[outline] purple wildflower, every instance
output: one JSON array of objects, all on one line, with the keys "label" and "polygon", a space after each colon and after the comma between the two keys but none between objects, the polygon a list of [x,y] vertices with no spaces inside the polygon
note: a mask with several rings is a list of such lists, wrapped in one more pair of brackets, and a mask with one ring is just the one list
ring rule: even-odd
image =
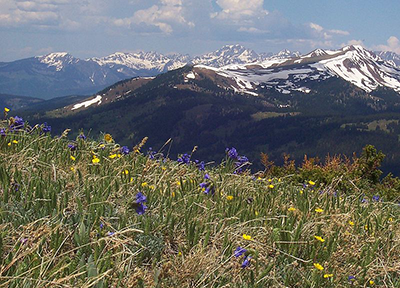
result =
[{"label": "purple wildflower", "polygon": [[85,140],[86,138],[86,137],[83,132],[79,134],[81,135],[78,136],[79,139]]},{"label": "purple wildflower", "polygon": [[142,203],[147,202],[147,198],[142,192],[138,192],[136,196],[136,203]]},{"label": "purple wildflower", "polygon": [[212,187],[207,187],[205,191],[203,192],[208,195],[209,194],[215,195],[214,194],[215,192],[214,187],[210,186]]},{"label": "purple wildflower", "polygon": [[244,259],[243,264],[242,262],[241,268],[245,268],[249,266],[250,264],[251,256],[246,256]]},{"label": "purple wildflower", "polygon": [[243,167],[249,164],[249,160],[246,156],[242,156],[238,155],[238,153],[236,149],[232,147],[233,148],[226,148],[226,151],[227,155],[230,159],[235,160],[235,164],[236,168],[234,172],[234,174],[239,174],[243,172]]},{"label": "purple wildflower", "polygon": [[204,161],[195,160],[195,164],[196,163],[199,170],[200,171],[205,171],[205,165]]},{"label": "purple wildflower", "polygon": [[44,122],[42,125],[42,130],[44,133],[51,132],[51,126],[48,125],[47,122]]},{"label": "purple wildflower", "polygon": [[6,136],[6,132],[4,128],[1,128],[0,131],[0,135],[2,136]]},{"label": "purple wildflower", "polygon": [[122,146],[120,149],[121,154],[125,155],[129,154],[129,148],[126,146]]},{"label": "purple wildflower", "polygon": [[198,185],[202,188],[205,188],[209,185],[207,183],[203,182]]},{"label": "purple wildflower", "polygon": [[142,203],[139,203],[135,209],[138,215],[142,215],[144,214],[146,209],[147,209],[147,206]]},{"label": "purple wildflower", "polygon": [[101,230],[102,229],[104,228],[104,223],[101,222],[99,226]]},{"label": "purple wildflower", "polygon": [[378,195],[374,195],[372,198],[373,201],[378,202],[380,201],[380,197]]},{"label": "purple wildflower", "polygon": [[10,126],[11,131],[12,130],[19,129],[23,128],[25,123],[23,119],[21,117],[17,116],[13,117],[13,120]]},{"label": "purple wildflower", "polygon": [[190,162],[190,157],[192,157],[188,154],[186,153],[182,155],[180,155],[182,156],[177,159],[177,162],[185,164],[189,164]]},{"label": "purple wildflower", "polygon": [[236,159],[238,158],[238,154],[236,149],[232,147],[233,148],[226,148],[226,150],[225,150],[229,158],[237,160]]},{"label": "purple wildflower", "polygon": [[75,151],[77,147],[75,144],[71,143],[68,144],[68,149],[69,147],[71,151]]},{"label": "purple wildflower", "polygon": [[209,180],[210,178],[209,174],[207,172],[204,177],[204,179]]},{"label": "purple wildflower", "polygon": [[107,234],[108,236],[112,236],[116,233],[114,232],[112,232],[110,230]]},{"label": "purple wildflower", "polygon": [[152,147],[149,147],[147,154],[150,159],[154,159],[155,157],[156,152],[154,151],[153,151]]},{"label": "purple wildflower", "polygon": [[348,281],[351,282],[356,280],[355,276],[350,275],[349,277],[348,275]]},{"label": "purple wildflower", "polygon": [[247,252],[247,250],[239,246],[238,246],[234,252],[234,255],[236,258],[239,257]]},{"label": "purple wildflower", "polygon": [[147,198],[143,193],[139,192],[138,193],[136,196],[136,203],[135,208],[136,212],[140,215],[142,215],[144,214],[146,209],[147,209],[147,206],[142,203],[147,202]]}]

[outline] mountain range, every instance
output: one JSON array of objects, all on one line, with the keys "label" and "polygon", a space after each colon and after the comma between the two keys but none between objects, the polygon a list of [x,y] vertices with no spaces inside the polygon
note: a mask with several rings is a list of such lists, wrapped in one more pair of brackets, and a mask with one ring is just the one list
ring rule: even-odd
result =
[{"label": "mountain range", "polygon": [[[116,141],[122,145],[134,146],[145,137],[149,137],[148,143],[158,151],[170,139],[167,151],[172,159],[179,153],[188,153],[197,145],[196,158],[206,161],[222,159],[224,148],[234,146],[256,162],[261,152],[267,153],[272,161],[280,161],[285,153],[290,153],[294,160],[302,160],[305,155],[323,157],[340,153],[351,157],[354,152],[360,152],[365,145],[372,144],[388,155],[384,168],[400,175],[400,147],[399,143],[400,131],[400,69],[392,63],[384,60],[376,54],[359,46],[347,46],[337,50],[327,50],[317,49],[304,55],[285,52],[252,62],[248,53],[242,54],[243,64],[229,64],[221,67],[201,64],[188,65],[151,77],[136,77],[120,81],[86,98],[62,98],[63,102],[46,101],[17,114],[32,123],[50,123],[55,134],[61,133],[67,128],[71,128],[75,137],[81,129],[95,133],[111,133]],[[215,56],[223,57],[227,52]]]},{"label": "mountain range", "polygon": [[[227,45],[216,51],[195,57],[178,54],[164,55],[154,52],[147,52],[127,53],[119,52],[100,58],[79,59],[65,52],[55,53],[9,62],[0,62],[0,93],[18,95],[26,95],[46,99],[68,95],[90,95],[116,82],[133,77],[145,77],[153,76],[188,65],[203,65],[215,68],[220,68],[228,65],[258,63],[267,62],[272,59],[272,63],[279,59],[297,58],[301,57],[300,53],[284,50],[276,54],[268,53],[257,53],[240,45]],[[375,56],[382,60],[386,60],[393,66],[400,65],[400,56],[391,52],[380,52]],[[318,53],[318,49],[312,53]]]}]

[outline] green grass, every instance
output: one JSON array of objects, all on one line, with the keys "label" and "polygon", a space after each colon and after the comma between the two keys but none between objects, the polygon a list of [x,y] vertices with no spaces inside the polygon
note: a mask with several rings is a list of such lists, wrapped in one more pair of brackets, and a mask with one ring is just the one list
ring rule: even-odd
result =
[{"label": "green grass", "polygon": [[[119,145],[113,142],[101,144],[104,140],[101,134],[97,140],[76,139],[77,150],[71,151],[67,137],[51,137],[42,133],[39,126],[31,132],[6,132],[6,136],[0,136],[0,287],[373,287],[400,287],[400,233],[399,204],[380,195],[384,201],[373,201],[355,179],[349,183],[355,187],[351,192],[339,189],[338,182],[351,180],[336,179],[330,183],[323,183],[316,178],[300,182],[294,173],[279,177],[255,177],[248,172],[238,175],[233,173],[235,168],[231,161],[225,161],[217,167],[206,167],[206,171],[200,171],[194,164],[186,165],[167,159],[153,160],[140,152],[141,143],[134,152],[118,157]],[[136,213],[136,196],[139,191],[146,195],[148,208],[143,216]],[[205,181],[216,193],[206,195],[198,185]],[[236,258],[233,253],[238,246],[245,248],[247,254]],[[240,268],[245,256],[251,256],[250,265],[245,268]],[[314,267],[317,263],[323,266],[322,272]],[[244,239],[243,234],[250,235],[252,240]],[[204,180],[205,173],[209,174],[210,180]],[[98,158],[100,163],[93,163],[93,158]],[[369,200],[363,203],[359,200],[364,197]],[[324,241],[317,240],[314,236],[320,236]],[[348,276],[354,276],[355,280],[349,281]]]}]

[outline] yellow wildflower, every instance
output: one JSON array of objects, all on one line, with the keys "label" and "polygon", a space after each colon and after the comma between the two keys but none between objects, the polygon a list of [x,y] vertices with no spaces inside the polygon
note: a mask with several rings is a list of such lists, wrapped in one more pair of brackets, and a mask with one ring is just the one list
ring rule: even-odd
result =
[{"label": "yellow wildflower", "polygon": [[393,222],[393,218],[391,216],[388,220],[389,222]]},{"label": "yellow wildflower", "polygon": [[6,145],[11,146],[11,142],[10,142]]},{"label": "yellow wildflower", "polygon": [[5,107],[4,110],[4,112],[9,112],[11,110],[9,108]]},{"label": "yellow wildflower", "polygon": [[324,267],[318,263],[313,263],[314,267],[319,270],[321,271],[324,270]]},{"label": "yellow wildflower", "polygon": [[259,212],[257,211],[255,211],[255,216],[258,216],[259,214]]},{"label": "yellow wildflower", "polygon": [[120,158],[121,158],[121,154],[117,154],[117,157]]},{"label": "yellow wildflower", "polygon": [[244,234],[242,235],[243,239],[248,240],[252,240],[252,237],[250,235]]},{"label": "yellow wildflower", "polygon": [[233,200],[234,196],[230,195],[229,195],[225,198],[229,201]]},{"label": "yellow wildflower", "polygon": [[126,175],[130,174],[129,173],[129,172],[126,168],[122,173]]},{"label": "yellow wildflower", "polygon": [[77,159],[75,157],[71,155],[70,158],[73,162],[74,161]]},{"label": "yellow wildflower", "polygon": [[372,280],[370,280],[369,283],[370,285],[374,285],[376,283]]},{"label": "yellow wildflower", "polygon": [[134,182],[132,181],[134,180],[132,176],[130,179],[130,182]]},{"label": "yellow wildflower", "polygon": [[318,236],[314,236],[315,239],[321,242],[324,242],[325,241],[322,237]]},{"label": "yellow wildflower", "polygon": [[324,278],[329,278],[333,277],[333,274],[324,274]]},{"label": "yellow wildflower", "polygon": [[310,180],[308,183],[309,185],[314,186],[315,184],[316,183]]},{"label": "yellow wildflower", "polygon": [[303,194],[305,192],[302,190],[300,190],[300,194]]},{"label": "yellow wildflower", "polygon": [[73,173],[75,170],[76,169],[72,166],[71,165],[70,169]]},{"label": "yellow wildflower", "polygon": [[162,169],[164,172],[166,169],[166,167],[163,166]]},{"label": "yellow wildflower", "polygon": [[271,177],[269,180],[268,178],[268,182],[272,182],[272,181]]},{"label": "yellow wildflower", "polygon": [[257,180],[262,180],[262,178],[261,177],[257,177]]},{"label": "yellow wildflower", "polygon": [[279,177],[278,182],[282,182],[281,177],[280,179]]},{"label": "yellow wildflower", "polygon": [[17,140],[13,140],[12,143],[14,144],[18,144],[18,141]]},{"label": "yellow wildflower", "polygon": [[100,159],[96,157],[95,156],[92,160],[92,163],[95,164],[99,163],[100,161]]},{"label": "yellow wildflower", "polygon": [[102,149],[105,148],[105,144],[100,144],[99,147],[100,148]]},{"label": "yellow wildflower", "polygon": [[144,182],[140,185],[143,187],[149,186],[148,185],[148,183],[146,182]]},{"label": "yellow wildflower", "polygon": [[320,208],[316,208],[315,211],[315,212],[320,213],[322,213],[324,210]]},{"label": "yellow wildflower", "polygon": [[287,211],[291,212],[296,211],[296,208],[292,207],[291,207],[287,209],[289,210]]},{"label": "yellow wildflower", "polygon": [[274,185],[270,184],[268,187],[268,188],[273,189],[274,187]]},{"label": "yellow wildflower", "polygon": [[154,190],[155,188],[155,186],[154,185],[150,185],[149,188],[150,189]]},{"label": "yellow wildflower", "polygon": [[350,226],[354,226],[354,222],[350,220],[349,222],[348,222]]},{"label": "yellow wildflower", "polygon": [[172,192],[171,195],[173,197],[175,197],[175,192]]},{"label": "yellow wildflower", "polygon": [[104,135],[104,140],[109,143],[113,141],[113,139],[111,135],[107,133],[107,134]]},{"label": "yellow wildflower", "polygon": [[113,154],[108,157],[111,159],[113,159],[117,157],[117,154]]}]

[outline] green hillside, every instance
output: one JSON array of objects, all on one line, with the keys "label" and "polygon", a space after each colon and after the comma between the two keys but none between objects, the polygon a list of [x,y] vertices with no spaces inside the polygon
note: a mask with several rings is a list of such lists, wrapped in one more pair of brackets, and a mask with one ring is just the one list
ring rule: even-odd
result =
[{"label": "green hillside", "polygon": [[[194,146],[198,146],[197,156],[203,160],[212,161],[224,157],[224,149],[228,146],[234,146],[253,159],[255,170],[263,168],[259,160],[260,153],[267,153],[276,163],[281,163],[285,153],[289,153],[297,163],[301,163],[305,154],[311,157],[324,158],[329,155],[344,154],[351,158],[354,152],[359,156],[364,146],[372,144],[387,155],[383,164],[383,170],[400,176],[400,133],[399,115],[400,96],[392,90],[381,89],[370,94],[339,78],[330,78],[321,83],[314,83],[311,93],[294,92],[290,94],[283,94],[267,88],[257,97],[235,93],[231,90],[222,89],[218,79],[211,79],[206,75],[199,75],[196,79],[185,82],[184,76],[192,67],[185,67],[158,76],[146,84],[139,87],[130,87],[128,81],[118,83],[98,93],[99,96],[108,93],[101,105],[90,106],[77,111],[63,110],[25,112],[24,117],[33,122],[47,122],[52,123],[54,134],[61,134],[66,127],[71,128],[75,137],[79,130],[90,131],[94,135],[104,132],[110,132],[118,142],[124,145],[131,145],[148,136],[152,148],[160,149],[170,137],[169,154],[175,158],[180,153],[188,153]],[[105,103],[107,98],[114,97],[118,90],[132,92],[121,92],[120,97],[115,102]],[[370,124],[376,129],[363,129]]]},{"label": "green hillside", "polygon": [[14,117],[0,123],[0,287],[400,287],[400,180],[389,175],[382,179],[379,168],[384,156],[371,146],[365,147],[360,158],[347,159],[332,157],[320,164],[313,159],[306,159],[297,169],[289,159],[281,166],[274,166],[264,154],[261,159],[266,169],[256,174],[249,173],[249,160],[241,152],[229,147],[219,165],[210,165],[195,161],[198,153],[180,155],[178,160],[168,158],[168,145],[161,151],[144,151],[145,139],[137,142],[135,147],[122,147],[113,140],[111,134],[95,134],[91,140],[81,133],[74,140],[68,139],[68,129],[58,137],[49,136],[50,127],[46,124],[30,127],[20,118]]}]

